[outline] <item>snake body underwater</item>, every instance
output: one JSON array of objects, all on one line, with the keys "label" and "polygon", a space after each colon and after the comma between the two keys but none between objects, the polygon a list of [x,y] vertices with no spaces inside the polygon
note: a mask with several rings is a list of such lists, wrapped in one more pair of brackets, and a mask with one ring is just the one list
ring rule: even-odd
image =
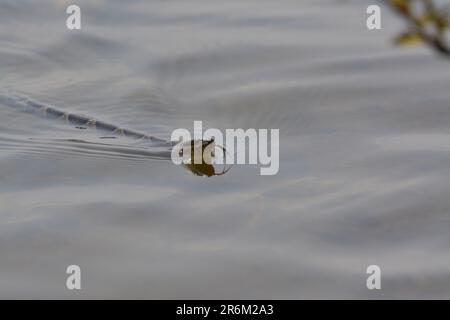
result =
[{"label": "snake body underwater", "polygon": [[[126,128],[91,117],[83,114],[71,113],[50,105],[35,100],[24,95],[13,92],[0,92],[0,104],[20,111],[33,114],[47,119],[64,121],[68,124],[81,129],[91,128],[106,134],[103,138],[126,137],[140,143],[140,147],[123,147],[99,143],[90,143],[85,141],[69,139],[66,141],[69,141],[88,144],[90,148],[103,147],[107,146],[118,152],[124,152],[129,155],[131,154],[153,158],[170,160],[172,150],[178,143],[131,129]],[[209,176],[220,175],[229,170],[217,173],[212,164],[202,163],[200,164],[184,164],[184,167],[196,175],[201,176]],[[214,142],[214,140],[208,140],[196,141],[192,140],[189,144],[194,148],[198,146],[203,149]],[[158,148],[158,151],[153,150]]]}]

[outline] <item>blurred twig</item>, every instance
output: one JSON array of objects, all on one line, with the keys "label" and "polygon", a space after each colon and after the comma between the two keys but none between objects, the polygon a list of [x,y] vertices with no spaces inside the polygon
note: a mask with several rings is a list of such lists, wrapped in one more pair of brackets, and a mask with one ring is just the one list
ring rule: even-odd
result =
[{"label": "blurred twig", "polygon": [[446,32],[448,32],[449,26],[449,16],[444,7],[438,7],[434,0],[386,0],[386,3],[408,22],[408,31],[399,36],[396,41],[398,44],[402,44],[403,40],[406,41],[416,38],[427,44],[436,51],[450,58],[450,46],[446,39]]}]

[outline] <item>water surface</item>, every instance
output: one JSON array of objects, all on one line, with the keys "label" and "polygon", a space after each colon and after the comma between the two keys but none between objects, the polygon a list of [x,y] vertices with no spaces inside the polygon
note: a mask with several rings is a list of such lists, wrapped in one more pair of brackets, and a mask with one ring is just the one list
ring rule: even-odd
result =
[{"label": "water surface", "polygon": [[[82,31],[69,31],[65,27],[67,1],[0,0],[0,88],[8,88],[53,105],[166,138],[177,128],[192,128],[193,120],[203,120],[205,127],[224,128],[280,128],[280,174],[262,177],[255,166],[238,166],[222,177],[199,178],[167,161],[148,158],[131,159],[102,150],[80,150],[75,144],[55,142],[55,138],[99,141],[95,133],[39,118],[0,105],[0,298],[286,298],[450,298],[450,166],[450,90],[450,63],[424,48],[399,49],[391,46],[391,38],[400,31],[403,23],[383,8],[383,30],[371,32],[365,28],[365,11],[369,1],[298,0],[268,1],[79,1],[82,11]],[[82,269],[82,291],[76,292],[65,290],[66,266],[77,263]],[[365,269],[372,263],[382,267],[382,291],[367,291]]]}]

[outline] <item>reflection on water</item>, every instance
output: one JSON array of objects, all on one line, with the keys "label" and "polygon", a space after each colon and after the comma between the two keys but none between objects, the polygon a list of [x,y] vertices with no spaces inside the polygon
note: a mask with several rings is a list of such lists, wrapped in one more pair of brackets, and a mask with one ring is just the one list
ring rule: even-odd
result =
[{"label": "reflection on water", "polygon": [[[402,21],[383,10],[383,30],[372,32],[365,28],[365,11],[370,1],[262,0],[215,2],[205,0],[179,1],[82,1],[82,31],[69,31],[65,27],[65,1],[0,1],[0,88],[21,92],[41,102],[141,132],[151,133],[168,141],[173,129],[191,127],[194,120],[202,120],[205,128],[280,128],[280,172],[274,176],[260,176],[252,166],[237,166],[218,179],[202,179],[185,170],[174,170],[173,162],[150,158],[143,147],[120,138],[112,139],[56,121],[49,121],[0,105],[0,298],[334,298],[417,298],[450,297],[449,208],[449,81],[448,62],[431,54],[427,48],[391,48],[388,40],[402,28]],[[65,290],[64,272],[69,264],[79,264],[84,275],[81,294]],[[381,265],[383,279],[380,293],[366,290],[366,267],[371,264]],[[213,169],[205,166],[192,171],[209,176]]]}]

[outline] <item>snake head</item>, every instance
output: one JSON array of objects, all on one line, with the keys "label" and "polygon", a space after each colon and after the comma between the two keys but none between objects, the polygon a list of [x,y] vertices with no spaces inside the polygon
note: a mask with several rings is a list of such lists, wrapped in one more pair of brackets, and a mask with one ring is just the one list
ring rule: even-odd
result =
[{"label": "snake head", "polygon": [[212,138],[207,140],[206,139],[198,140],[192,140],[182,143],[180,148],[179,155],[184,158],[185,162],[193,162],[194,156],[197,152],[202,158],[202,163],[204,162],[210,164],[214,155],[214,150],[215,146],[214,142],[214,138]]},{"label": "snake head", "polygon": [[[194,174],[198,176],[203,176],[210,177],[223,174],[227,171],[218,172],[213,164],[213,160],[215,156],[215,148],[218,147],[215,143],[214,136],[210,139],[192,140],[182,143],[179,155],[185,159],[183,162],[183,166]],[[201,163],[194,163],[194,155],[197,153],[201,158]]]}]

